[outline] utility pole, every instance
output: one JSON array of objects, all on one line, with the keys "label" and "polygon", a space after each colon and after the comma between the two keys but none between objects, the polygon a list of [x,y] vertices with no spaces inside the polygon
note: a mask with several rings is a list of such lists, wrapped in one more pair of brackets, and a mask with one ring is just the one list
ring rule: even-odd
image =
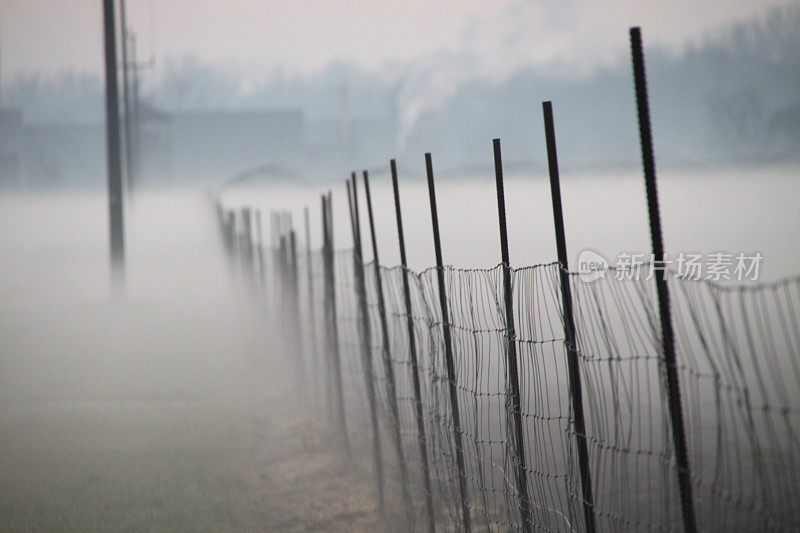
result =
[{"label": "utility pole", "polygon": [[[2,76],[0,75],[0,109],[2,106],[2,85],[1,80],[2,82]],[[1,75],[2,69],[2,62],[0,59],[0,73]],[[1,53],[0,55],[1,57]]]},{"label": "utility pole", "polygon": [[106,112],[107,158],[109,212],[109,229],[112,285],[115,290],[121,290],[125,277],[124,230],[120,132],[117,71],[116,38],[114,8],[114,0],[103,0],[106,89]]},{"label": "utility pole", "polygon": [[140,106],[139,89],[139,72],[140,66],[138,62],[136,33],[130,35],[131,43],[132,62],[133,68],[132,97],[132,113],[133,117],[132,121],[133,127],[131,149],[131,175],[133,180],[140,171],[141,137]]},{"label": "utility pole", "polygon": [[126,192],[130,193],[134,178],[132,168],[133,168],[132,155],[132,130],[131,115],[130,94],[129,72],[130,64],[128,58],[128,32],[126,10],[126,0],[120,0],[121,49],[122,59],[122,82],[123,86],[122,91],[124,115],[125,141],[125,176]]}]

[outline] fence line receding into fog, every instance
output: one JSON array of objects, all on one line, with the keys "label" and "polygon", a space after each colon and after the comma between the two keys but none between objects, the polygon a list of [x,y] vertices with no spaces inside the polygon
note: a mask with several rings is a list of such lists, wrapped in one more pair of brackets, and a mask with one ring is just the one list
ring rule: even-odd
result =
[{"label": "fence line receding into fog", "polygon": [[[263,244],[260,212],[245,207],[237,213],[217,204],[222,239],[232,264],[241,268],[270,314],[285,329],[286,357],[293,359],[301,398],[327,416],[344,455],[374,475],[376,507],[388,523],[414,529],[593,531],[614,530],[800,529],[800,276],[770,284],[730,286],[678,277],[664,262],[641,38],[635,27],[630,34],[654,261],[628,276],[605,275],[589,282],[568,268],[552,105],[545,101],[543,109],[558,261],[519,268],[511,267],[507,234],[500,140],[493,141],[501,255],[499,265],[488,270],[447,267],[442,257],[432,155],[425,154],[436,266],[416,273],[407,267],[398,170],[394,159],[390,165],[401,266],[380,265],[374,215],[390,208],[374,209],[366,170],[361,195],[356,173],[345,183],[352,243],[337,250],[333,242],[332,194],[322,194],[322,250],[311,250],[309,223],[305,212],[305,253],[300,253],[289,213],[271,213],[272,245]],[[359,196],[365,199],[372,256],[368,262],[362,246]]]}]

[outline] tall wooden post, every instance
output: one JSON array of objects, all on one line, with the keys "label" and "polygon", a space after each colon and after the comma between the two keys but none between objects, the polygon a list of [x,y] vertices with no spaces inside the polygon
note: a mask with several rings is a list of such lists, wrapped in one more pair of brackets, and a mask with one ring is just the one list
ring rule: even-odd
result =
[{"label": "tall wooden post", "polygon": [[133,75],[131,95],[132,126],[131,161],[131,175],[134,182],[137,180],[140,173],[143,159],[142,140],[142,127],[140,97],[139,95],[140,87],[139,73],[140,67],[138,62],[137,41],[136,35],[132,33],[130,37],[132,73]]},{"label": "tall wooden post", "polygon": [[130,193],[133,178],[132,171],[132,155],[131,151],[132,133],[129,87],[129,63],[127,50],[128,46],[128,34],[126,10],[126,6],[127,0],[120,0],[120,36],[122,59],[122,82],[123,86],[122,91],[124,115],[125,142],[126,192]]},{"label": "tall wooden post", "polygon": [[123,194],[119,110],[119,92],[117,74],[116,34],[115,27],[114,0],[103,0],[104,18],[105,71],[106,81],[106,122],[109,222],[110,247],[112,282],[117,290],[121,290],[125,277],[124,217],[123,212]]}]

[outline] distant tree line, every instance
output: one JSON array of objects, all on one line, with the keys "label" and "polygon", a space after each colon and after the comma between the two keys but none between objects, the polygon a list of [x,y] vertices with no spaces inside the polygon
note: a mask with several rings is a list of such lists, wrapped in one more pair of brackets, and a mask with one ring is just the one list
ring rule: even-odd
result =
[{"label": "distant tree line", "polygon": [[[659,49],[648,50],[648,66],[657,149],[662,158],[690,162],[712,159],[784,157],[792,152],[800,135],[800,7],[776,9],[768,17],[740,23],[699,45],[689,46],[677,57]],[[452,88],[446,101],[422,115],[399,150],[413,152],[428,150],[440,153],[439,161],[468,165],[484,159],[487,139],[503,136],[510,157],[539,166],[543,161],[525,156],[540,139],[538,105],[544,99],[554,100],[564,163],[579,165],[636,161],[637,147],[629,65],[622,63],[576,79],[555,78],[537,67],[524,68],[500,83],[478,78]],[[193,56],[164,60],[143,76],[143,95],[150,104],[165,111],[231,108],[243,109],[298,108],[308,117],[347,121],[357,117],[379,117],[398,121],[410,78],[421,75],[414,65],[393,65],[371,72],[346,63],[334,63],[313,74],[302,75],[276,70],[257,83],[235,67],[207,63]],[[25,73],[10,81],[4,89],[4,104],[22,108],[27,122],[97,123],[103,119],[102,81],[96,76],[68,71],[52,76]]]}]

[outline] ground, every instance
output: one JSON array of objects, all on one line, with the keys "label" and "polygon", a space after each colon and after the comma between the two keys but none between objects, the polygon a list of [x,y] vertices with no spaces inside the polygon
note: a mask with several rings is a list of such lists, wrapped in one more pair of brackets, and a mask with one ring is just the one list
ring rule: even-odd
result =
[{"label": "ground", "polygon": [[213,214],[203,195],[175,193],[140,198],[131,207],[127,280],[122,293],[114,297],[109,285],[106,236],[99,222],[106,216],[102,195],[0,196],[0,238],[5,246],[0,258],[0,531],[213,531],[374,530],[376,525],[370,477],[342,460],[324,420],[314,418],[292,392],[291,368],[252,284],[227,263],[219,245]]},{"label": "ground", "polygon": [[70,405],[46,403],[3,408],[0,426],[0,531],[334,531],[373,530],[377,527],[373,493],[368,477],[344,460],[331,444],[325,424],[314,422],[285,405],[264,399],[248,406],[202,402],[78,402]]}]

